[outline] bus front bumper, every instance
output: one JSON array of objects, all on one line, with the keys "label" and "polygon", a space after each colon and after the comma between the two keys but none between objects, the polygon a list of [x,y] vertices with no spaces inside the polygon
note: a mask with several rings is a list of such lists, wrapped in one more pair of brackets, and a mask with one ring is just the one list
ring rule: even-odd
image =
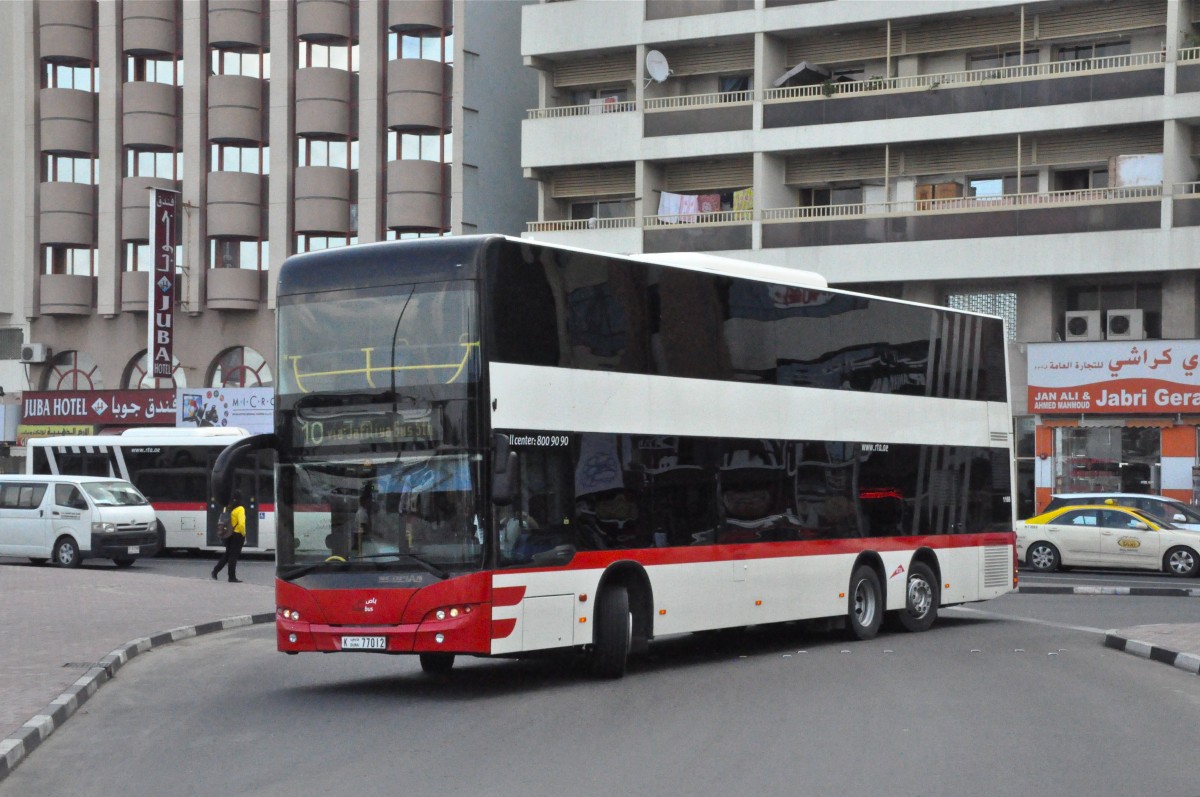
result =
[{"label": "bus front bumper", "polygon": [[491,649],[492,629],[490,606],[477,604],[470,613],[443,620],[429,620],[414,624],[384,625],[330,625],[291,620],[276,613],[277,649],[282,652],[366,652],[404,654],[437,652],[472,655],[487,655]]}]

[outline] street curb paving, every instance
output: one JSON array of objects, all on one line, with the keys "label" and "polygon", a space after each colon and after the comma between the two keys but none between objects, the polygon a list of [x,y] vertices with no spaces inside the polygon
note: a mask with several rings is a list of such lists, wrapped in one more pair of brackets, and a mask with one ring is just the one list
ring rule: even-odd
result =
[{"label": "street curb paving", "polygon": [[1188,653],[1183,653],[1149,643],[1131,639],[1121,636],[1113,629],[1106,633],[1104,644],[1108,647],[1155,661],[1168,664],[1192,674],[1200,674],[1200,656]]},{"label": "street curb paving", "polygon": [[69,688],[54,700],[42,711],[25,723],[17,734],[0,741],[0,783],[4,780],[25,758],[59,727],[63,725],[103,684],[112,679],[123,666],[139,654],[170,643],[214,632],[271,622],[275,619],[274,612],[250,615],[241,615],[193,626],[184,626],[133,640],[103,657]]},{"label": "street curb paving", "polygon": [[1118,595],[1164,597],[1200,597],[1200,589],[1189,588],[1121,587],[1071,587],[1049,586],[1019,586],[1015,591],[1019,593],[1032,594],[1065,594],[1088,595]]}]

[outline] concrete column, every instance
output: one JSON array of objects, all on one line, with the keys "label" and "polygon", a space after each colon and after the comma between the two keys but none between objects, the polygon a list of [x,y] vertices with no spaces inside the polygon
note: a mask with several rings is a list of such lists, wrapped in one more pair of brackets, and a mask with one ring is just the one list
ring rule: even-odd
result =
[{"label": "concrete column", "polygon": [[[181,225],[183,282],[180,308],[191,314],[199,314],[205,303],[208,259],[207,234],[204,210],[207,206],[207,176],[209,156],[207,142],[207,84],[209,65],[206,37],[207,29],[206,4],[184,2],[182,6],[182,47],[184,62],[184,84],[182,88],[182,115],[180,128],[183,157]],[[203,367],[206,363],[184,363],[180,364],[186,368]]]},{"label": "concrete column", "polygon": [[1197,301],[1200,296],[1197,273],[1194,269],[1169,271],[1165,273],[1162,288],[1162,338],[1167,339],[1196,339],[1200,334],[1200,315],[1197,310]]},{"label": "concrete column", "polygon": [[374,242],[380,240],[384,191],[384,150],[386,139],[381,118],[386,114],[385,88],[387,28],[383,16],[387,9],[386,3],[363,2],[358,5],[358,34],[360,65],[357,88],[358,94],[358,124],[359,148],[357,233],[359,242]]},{"label": "concrete column", "polygon": [[1022,280],[1017,287],[1017,321],[1014,339],[1019,343],[1034,342],[1049,342],[1061,338],[1061,308],[1056,306],[1056,293],[1048,282],[1038,280]]},{"label": "concrete column", "polygon": [[[271,0],[269,13],[271,62],[269,110],[270,171],[268,189],[269,218],[268,223],[270,245],[269,268],[275,273],[294,248],[292,197],[295,166],[294,105],[295,65],[293,4],[285,0]],[[276,304],[277,282],[273,275],[269,280],[268,306],[273,310]]]},{"label": "concrete column", "polygon": [[120,3],[99,3],[98,8],[98,57],[100,84],[97,115],[99,164],[97,223],[97,313],[107,318],[115,317],[120,311],[121,291],[120,284],[123,269],[120,225],[123,166],[122,134],[122,99],[125,70],[122,43],[122,17]]}]

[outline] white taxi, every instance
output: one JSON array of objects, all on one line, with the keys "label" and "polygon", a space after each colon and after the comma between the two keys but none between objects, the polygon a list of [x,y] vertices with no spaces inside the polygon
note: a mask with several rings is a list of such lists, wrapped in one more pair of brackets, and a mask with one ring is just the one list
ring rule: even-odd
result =
[{"label": "white taxi", "polygon": [[1032,569],[1046,573],[1069,566],[1125,568],[1159,570],[1177,577],[1195,577],[1200,571],[1200,532],[1186,531],[1133,508],[1109,505],[1074,505],[1059,507],[1017,523],[1016,533],[1018,558]]}]

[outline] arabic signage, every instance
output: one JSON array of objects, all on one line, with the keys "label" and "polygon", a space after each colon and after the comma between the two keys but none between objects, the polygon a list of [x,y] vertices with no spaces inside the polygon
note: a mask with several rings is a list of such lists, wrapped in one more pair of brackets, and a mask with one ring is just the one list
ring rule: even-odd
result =
[{"label": "arabic signage", "polygon": [[25,391],[22,397],[22,421],[28,425],[50,424],[55,425],[111,425],[128,426],[159,425],[174,426],[176,421],[175,389],[155,389],[151,390],[112,390],[35,392]]},{"label": "arabic signage", "polygon": [[150,227],[151,233],[150,250],[153,254],[153,267],[150,272],[149,296],[152,305],[148,313],[148,352],[150,356],[150,376],[169,378],[173,375],[173,319],[175,284],[175,252],[177,237],[177,212],[180,194],[176,191],[150,187]]},{"label": "arabic signage", "polygon": [[274,425],[274,388],[178,388],[176,425],[183,428],[198,427],[241,427],[254,434],[272,432]]},{"label": "arabic signage", "polygon": [[29,438],[37,438],[70,435],[91,435],[96,434],[96,427],[92,425],[70,424],[18,424],[16,431],[16,441],[18,446],[24,446]]},{"label": "arabic signage", "polygon": [[1030,411],[1038,414],[1079,413],[1133,414],[1144,413],[1200,413],[1200,340],[1154,340],[1032,344],[1028,344],[1028,404]]}]

